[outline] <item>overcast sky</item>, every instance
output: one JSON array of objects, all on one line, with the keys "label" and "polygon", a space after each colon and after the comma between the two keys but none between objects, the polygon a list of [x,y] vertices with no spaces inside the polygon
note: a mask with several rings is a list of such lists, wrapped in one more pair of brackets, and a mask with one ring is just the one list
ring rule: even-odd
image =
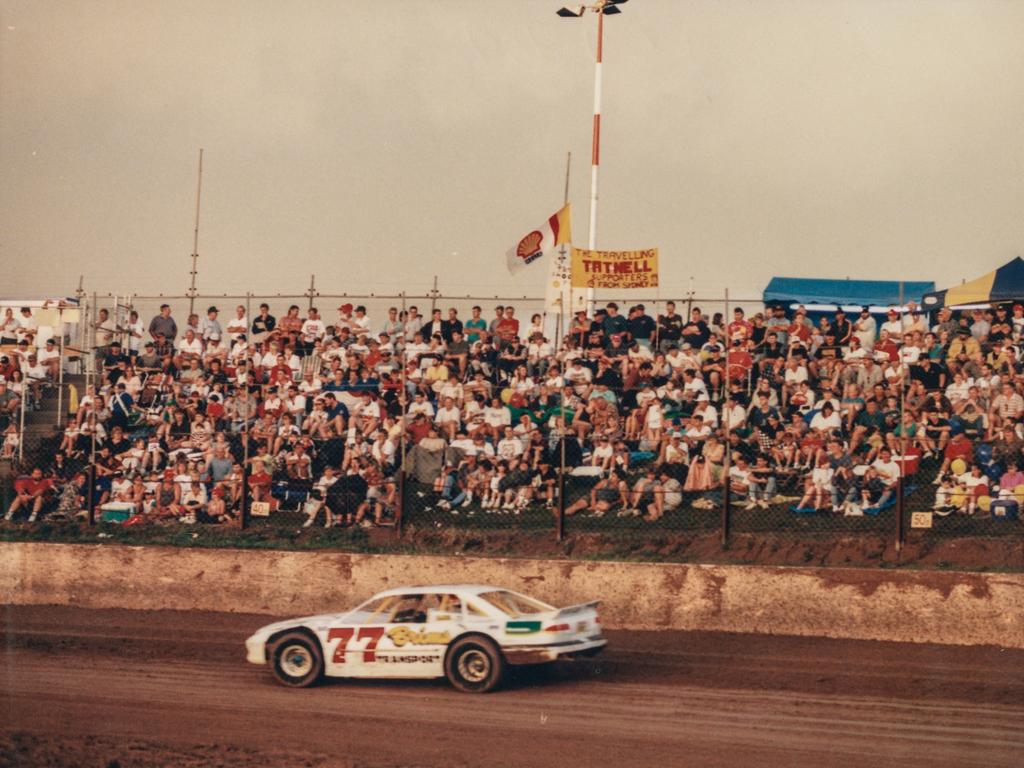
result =
[{"label": "overcast sky", "polygon": [[[571,151],[575,241],[587,244],[595,17],[563,20],[554,14],[561,0],[294,0],[0,0],[0,241],[4,295],[70,293],[83,273],[88,291],[181,292],[189,283],[198,147],[205,148],[198,288],[210,291],[303,291],[314,272],[321,291],[424,290],[437,273],[442,290],[542,295],[546,269],[539,265],[509,277],[502,254],[562,203],[566,152]],[[695,289],[757,296],[772,275],[935,280],[941,288],[993,268],[1024,251],[1024,2],[819,0],[813,2],[634,0],[606,24],[603,135],[598,248],[661,248],[663,296]]]}]

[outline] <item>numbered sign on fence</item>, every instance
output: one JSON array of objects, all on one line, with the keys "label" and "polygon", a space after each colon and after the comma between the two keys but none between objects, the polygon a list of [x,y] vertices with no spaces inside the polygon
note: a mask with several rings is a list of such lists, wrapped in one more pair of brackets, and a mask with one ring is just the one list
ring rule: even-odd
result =
[{"label": "numbered sign on fence", "polygon": [[911,528],[916,529],[929,529],[933,527],[933,512],[913,512],[911,515]]},{"label": "numbered sign on fence", "polygon": [[255,517],[270,517],[270,506],[269,502],[252,502],[250,506],[250,514]]}]

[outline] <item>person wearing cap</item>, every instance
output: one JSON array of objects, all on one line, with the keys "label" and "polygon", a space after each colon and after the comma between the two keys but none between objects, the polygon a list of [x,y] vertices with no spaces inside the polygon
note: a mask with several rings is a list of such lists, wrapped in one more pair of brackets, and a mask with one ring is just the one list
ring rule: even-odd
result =
[{"label": "person wearing cap", "polygon": [[869,307],[865,306],[861,310],[857,318],[853,320],[852,325],[851,338],[857,338],[862,349],[868,352],[872,352],[877,334],[877,323],[870,313]]},{"label": "person wearing cap", "polygon": [[341,333],[341,328],[348,328],[350,334],[355,324],[355,319],[351,316],[355,308],[347,301],[343,304],[338,304],[338,318],[334,322],[334,330],[335,334]]},{"label": "person wearing cap", "polygon": [[961,366],[980,357],[982,353],[980,342],[972,336],[969,328],[962,325],[957,330],[956,336],[951,342],[947,351],[947,362],[952,369],[954,364]]},{"label": "person wearing cap", "polygon": [[900,311],[896,308],[889,308],[887,312],[886,319],[882,324],[879,330],[880,338],[884,332],[893,343],[897,345],[902,344],[904,332],[904,325],[900,315]]}]

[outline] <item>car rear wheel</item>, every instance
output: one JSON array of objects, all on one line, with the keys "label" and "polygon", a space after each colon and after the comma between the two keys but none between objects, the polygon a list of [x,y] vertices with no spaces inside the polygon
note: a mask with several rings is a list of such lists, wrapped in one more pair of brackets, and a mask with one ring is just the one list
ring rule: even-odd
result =
[{"label": "car rear wheel", "polygon": [[277,639],[271,649],[271,664],[274,676],[282,684],[292,687],[306,687],[318,681],[323,671],[323,657],[319,645],[312,637],[300,632],[290,632]]},{"label": "car rear wheel", "polygon": [[450,683],[457,689],[464,692],[482,693],[490,691],[499,684],[504,672],[504,660],[497,646],[487,638],[476,636],[471,636],[458,639],[450,647],[445,659],[445,674]]}]

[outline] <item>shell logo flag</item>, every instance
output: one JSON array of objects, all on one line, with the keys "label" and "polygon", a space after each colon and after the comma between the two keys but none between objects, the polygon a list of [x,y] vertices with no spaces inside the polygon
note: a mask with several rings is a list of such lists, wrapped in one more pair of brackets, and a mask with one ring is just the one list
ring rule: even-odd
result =
[{"label": "shell logo flag", "polygon": [[509,272],[514,274],[563,243],[571,242],[571,227],[570,204],[566,204],[563,208],[551,216],[543,225],[524,236],[515,247],[507,251],[506,255]]}]

